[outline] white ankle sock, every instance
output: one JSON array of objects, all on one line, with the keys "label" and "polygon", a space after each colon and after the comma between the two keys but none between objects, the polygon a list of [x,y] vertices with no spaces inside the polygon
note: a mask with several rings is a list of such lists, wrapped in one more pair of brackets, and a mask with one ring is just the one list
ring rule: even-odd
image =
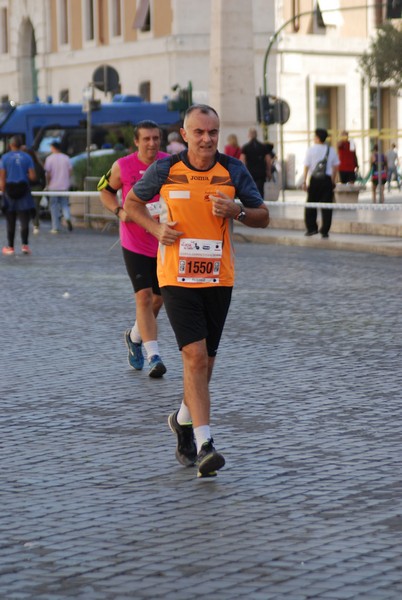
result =
[{"label": "white ankle sock", "polygon": [[210,425],[205,425],[194,428],[194,433],[196,440],[197,449],[197,453],[199,452],[201,448],[204,443],[211,439]]},{"label": "white ankle sock", "polygon": [[180,425],[191,424],[192,422],[191,416],[190,412],[188,408],[185,404],[183,399],[177,415],[177,420]]},{"label": "white ankle sock", "polygon": [[152,341],[144,342],[144,348],[147,356],[148,362],[153,355],[159,355],[158,342],[156,340]]},{"label": "white ankle sock", "polygon": [[140,335],[137,323],[137,321],[135,321],[135,323],[131,330],[130,334],[130,338],[133,343],[141,343],[141,335]]}]

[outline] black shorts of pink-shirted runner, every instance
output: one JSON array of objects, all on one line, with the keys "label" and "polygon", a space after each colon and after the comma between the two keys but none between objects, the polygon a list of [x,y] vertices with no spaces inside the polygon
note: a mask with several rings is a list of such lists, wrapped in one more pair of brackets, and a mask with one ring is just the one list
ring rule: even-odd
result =
[{"label": "black shorts of pink-shirted runner", "polygon": [[157,261],[156,257],[151,257],[136,253],[122,247],[123,256],[127,272],[131,281],[135,293],[143,289],[152,288],[153,293],[156,295],[161,295],[157,277]]}]

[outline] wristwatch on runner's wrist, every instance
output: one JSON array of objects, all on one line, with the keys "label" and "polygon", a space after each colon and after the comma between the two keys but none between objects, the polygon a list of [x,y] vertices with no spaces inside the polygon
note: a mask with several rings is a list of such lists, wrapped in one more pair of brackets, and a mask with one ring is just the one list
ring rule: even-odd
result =
[{"label": "wristwatch on runner's wrist", "polygon": [[243,208],[240,208],[240,212],[238,214],[235,218],[235,220],[242,222],[245,219],[246,215],[245,210],[244,212]]}]

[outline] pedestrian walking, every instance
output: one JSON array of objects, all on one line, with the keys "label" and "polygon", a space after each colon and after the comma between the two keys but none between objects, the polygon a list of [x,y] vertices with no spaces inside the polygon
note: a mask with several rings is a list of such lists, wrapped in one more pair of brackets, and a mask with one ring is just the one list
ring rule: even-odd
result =
[{"label": "pedestrian walking", "polygon": [[[307,203],[329,203],[333,202],[333,192],[338,172],[339,160],[335,150],[330,146],[325,143],[328,136],[327,130],[319,128],[315,130],[314,144],[307,150],[304,163],[303,184],[303,189],[307,191]],[[305,214],[306,236],[310,236],[321,233],[322,238],[328,238],[332,220],[332,209],[322,209],[322,221],[320,230],[318,229],[317,220],[317,208],[305,208]]]},{"label": "pedestrian walking", "polygon": [[10,140],[10,151],[5,153],[0,160],[0,189],[3,195],[3,201],[2,210],[6,217],[7,233],[7,246],[3,246],[2,253],[5,255],[15,255],[15,245],[14,247],[17,219],[20,222],[21,248],[23,254],[32,254],[29,245],[29,222],[35,208],[34,201],[31,193],[30,182],[36,179],[34,164],[32,158],[26,153],[21,150],[22,140],[20,136],[13,136]]},{"label": "pedestrian walking", "polygon": [[268,147],[257,139],[257,130],[254,128],[249,128],[249,142],[244,145],[241,149],[241,153],[240,160],[245,164],[256,184],[263,199],[264,197],[264,185],[266,180],[271,181],[272,158]]},{"label": "pedestrian walking", "polygon": [[[22,149],[25,152],[30,155],[33,161],[35,170],[36,177],[35,181],[31,182],[31,191],[42,191],[46,186],[46,177],[44,167],[37,154],[33,149],[23,146]],[[33,196],[35,208],[33,219],[33,233],[38,235],[40,228],[40,212],[42,196]]]},{"label": "pedestrian walking", "polygon": [[401,182],[400,177],[398,171],[399,165],[399,161],[397,149],[396,145],[393,143],[390,150],[386,153],[387,171],[387,182],[388,192],[391,192],[391,186],[393,178],[396,182],[399,191],[401,188]]},{"label": "pedestrian walking", "polygon": [[387,181],[387,161],[385,156],[382,152],[379,153],[377,144],[375,144],[372,151],[371,156],[371,171],[372,193],[372,201],[375,205],[376,201],[376,197],[377,189],[379,190],[379,203],[384,203],[384,191],[385,185]]},{"label": "pedestrian walking", "polygon": [[[157,334],[157,317],[163,302],[157,278],[156,261],[158,243],[155,237],[141,226],[131,220],[125,209],[125,200],[128,192],[155,160],[169,156],[168,154],[160,151],[161,139],[161,130],[155,121],[146,120],[138,123],[134,133],[134,142],[138,150],[115,161],[109,173],[102,177],[98,185],[101,200],[104,206],[119,218],[120,241],[127,272],[133,285],[136,308],[136,317],[133,327],[125,331],[125,339],[128,350],[128,361],[131,368],[142,371],[144,365],[143,344],[149,364],[149,376],[155,378],[162,377],[166,372],[166,368],[160,356]],[[147,207],[152,218],[158,221],[160,212],[159,194],[156,193]],[[122,189],[122,205],[118,204],[117,193]]]},{"label": "pedestrian walking", "polygon": [[[240,160],[218,153],[219,116],[211,106],[191,105],[186,112],[181,134],[189,148],[178,155],[157,161],[151,165],[142,178],[126,196],[126,212],[131,219],[149,231],[159,241],[158,264],[158,276],[166,311],[182,354],[183,370],[183,398],[180,408],[168,416],[168,424],[177,438],[176,457],[180,463],[187,466],[196,464],[199,477],[213,476],[225,463],[224,456],[215,449],[210,426],[210,396],[209,385],[219,344],[230,303],[234,279],[234,254],[232,240],[232,220],[236,219],[251,227],[267,227],[269,220],[268,210],[251,176]],[[153,220],[146,208],[146,203],[160,192],[162,209],[160,222]],[[242,202],[241,206],[234,201],[236,197]]]},{"label": "pedestrian walking", "polygon": [[349,140],[349,133],[346,131],[341,131],[341,138],[338,144],[339,172],[339,176],[341,184],[352,183],[356,182],[356,172],[358,168],[358,162],[354,142]]},{"label": "pedestrian walking", "polygon": [[[47,191],[68,191],[70,187],[70,181],[72,170],[71,162],[68,156],[61,151],[61,146],[59,142],[55,141],[51,144],[51,154],[46,157],[44,166],[46,174]],[[51,233],[59,233],[61,226],[61,215],[63,215],[68,231],[73,231],[68,195],[64,194],[54,196],[50,196],[50,209],[52,226]]]}]

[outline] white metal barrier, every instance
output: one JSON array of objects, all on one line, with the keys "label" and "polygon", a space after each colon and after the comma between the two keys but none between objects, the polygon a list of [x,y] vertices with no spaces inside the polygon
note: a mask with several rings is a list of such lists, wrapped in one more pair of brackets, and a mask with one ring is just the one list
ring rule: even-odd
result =
[{"label": "white metal barrier", "polygon": [[284,206],[282,207],[294,206],[306,208],[321,208],[335,210],[377,210],[393,211],[402,209],[402,203],[391,203],[383,204],[363,203],[359,202],[353,203],[329,203],[307,202],[287,201],[283,202],[272,201],[274,202],[265,201],[266,206]]},{"label": "white metal barrier", "polygon": [[[327,203],[290,201],[286,200],[285,202],[271,201],[265,201],[264,204],[268,206],[285,206],[283,207],[294,206],[308,208],[320,208],[336,210],[386,210],[398,210],[402,209],[402,203],[396,203],[378,204],[357,202],[355,203]],[[90,197],[99,198],[99,192],[95,191],[33,191],[32,196],[58,196],[65,195],[73,198],[76,197]]]},{"label": "white metal barrier", "polygon": [[[91,221],[98,220],[112,222],[117,221],[117,217],[108,211],[101,203],[99,197],[99,192],[95,191],[53,191],[44,190],[40,191],[32,191],[32,195],[38,197],[67,196],[71,199],[78,198],[83,200],[82,213],[72,214],[72,216],[80,217],[89,225]],[[99,200],[94,210],[90,202],[91,198]]]}]

